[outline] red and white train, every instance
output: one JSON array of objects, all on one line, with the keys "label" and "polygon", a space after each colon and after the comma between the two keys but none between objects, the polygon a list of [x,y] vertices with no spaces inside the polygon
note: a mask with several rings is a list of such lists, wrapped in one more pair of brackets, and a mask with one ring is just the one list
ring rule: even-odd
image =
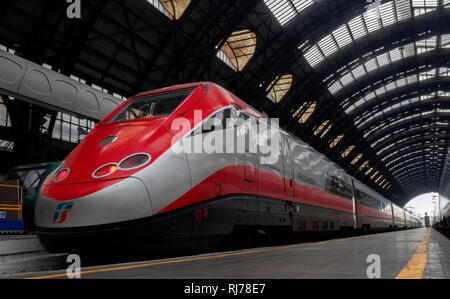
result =
[{"label": "red and white train", "polygon": [[[213,83],[198,83],[178,86],[142,93],[128,100],[100,122],[84,140],[44,182],[35,208],[37,232],[43,244],[50,250],[87,245],[113,243],[117,245],[144,246],[207,246],[215,244],[236,231],[262,231],[276,234],[334,232],[349,229],[382,230],[421,227],[421,221],[350,176],[342,169],[305,143],[284,131],[280,131],[278,152],[274,153],[278,162],[262,164],[258,153],[190,153],[173,151],[173,146],[187,143],[200,134],[204,139],[215,129],[198,130],[213,117],[217,119],[233,117],[263,121],[262,115],[250,107],[230,92]],[[179,127],[174,131],[172,123],[179,118],[187,119],[193,130],[180,134]],[[231,130],[235,136],[248,133],[233,127],[224,130]],[[203,112],[199,123],[195,123],[196,111]]]}]

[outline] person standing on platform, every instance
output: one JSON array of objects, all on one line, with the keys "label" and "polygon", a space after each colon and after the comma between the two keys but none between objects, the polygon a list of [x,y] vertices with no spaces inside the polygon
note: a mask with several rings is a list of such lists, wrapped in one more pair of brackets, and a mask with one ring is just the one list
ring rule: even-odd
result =
[{"label": "person standing on platform", "polygon": [[430,227],[430,218],[427,214],[426,212],[425,215],[425,225],[427,228]]}]

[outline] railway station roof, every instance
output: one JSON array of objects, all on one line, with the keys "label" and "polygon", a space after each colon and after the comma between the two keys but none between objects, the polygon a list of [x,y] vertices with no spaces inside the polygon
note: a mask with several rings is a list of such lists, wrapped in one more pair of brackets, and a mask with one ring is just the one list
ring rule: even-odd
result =
[{"label": "railway station roof", "polygon": [[70,19],[66,17],[67,2],[57,0],[29,1],[23,0],[6,0],[0,2],[0,44],[13,50],[19,55],[34,62],[47,65],[64,74],[74,75],[111,92],[127,97],[142,91],[186,82],[212,81],[220,84],[271,117],[279,117],[283,127],[295,134],[337,163],[357,178],[400,205],[416,195],[438,190],[449,146],[450,100],[450,0],[375,0],[369,3],[365,0],[105,0],[81,1],[82,19]]}]

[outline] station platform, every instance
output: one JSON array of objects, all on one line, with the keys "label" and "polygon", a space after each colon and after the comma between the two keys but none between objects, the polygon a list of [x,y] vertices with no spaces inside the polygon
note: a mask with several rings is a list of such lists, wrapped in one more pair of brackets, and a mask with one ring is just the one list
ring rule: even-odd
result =
[{"label": "station platform", "polygon": [[[373,263],[368,261],[369,256],[379,256],[379,270],[380,278],[386,279],[403,278],[421,279],[450,278],[450,240],[439,232],[433,229],[418,229],[360,236],[355,237],[274,247],[250,249],[178,258],[165,259],[134,263],[83,268],[81,272],[81,278],[88,279],[118,279],[122,278],[145,279],[363,279],[368,278],[368,270]],[[10,278],[66,278],[66,270],[62,271],[44,272],[10,276]]]},{"label": "station platform", "polygon": [[50,269],[61,269],[66,267],[66,254],[51,254],[46,252],[36,236],[32,234],[27,234],[25,235],[18,235],[0,236],[0,279],[4,275],[18,273],[36,271],[42,271]]}]

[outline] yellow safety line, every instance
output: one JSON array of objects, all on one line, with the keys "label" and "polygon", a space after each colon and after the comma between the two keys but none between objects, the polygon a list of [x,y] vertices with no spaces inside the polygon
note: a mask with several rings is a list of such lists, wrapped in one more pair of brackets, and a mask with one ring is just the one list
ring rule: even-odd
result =
[{"label": "yellow safety line", "polygon": [[0,210],[9,210],[20,211],[23,209],[19,208],[4,208],[0,207]]},{"label": "yellow safety line", "polygon": [[3,207],[20,207],[20,205],[12,205],[0,204],[0,208]]},{"label": "yellow safety line", "polygon": [[427,264],[428,256],[428,246],[430,238],[431,229],[428,229],[425,239],[418,245],[416,251],[411,258],[407,264],[396,277],[396,279],[422,279]]}]

